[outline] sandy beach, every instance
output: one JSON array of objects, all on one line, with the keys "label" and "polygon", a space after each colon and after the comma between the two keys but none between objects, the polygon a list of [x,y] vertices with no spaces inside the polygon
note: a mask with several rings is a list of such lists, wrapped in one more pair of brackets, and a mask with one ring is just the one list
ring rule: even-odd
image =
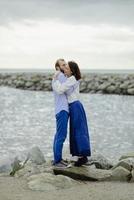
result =
[{"label": "sandy beach", "polygon": [[61,189],[61,190],[42,192],[44,191],[33,191],[29,189],[28,189],[26,180],[25,180],[21,178],[17,178],[6,176],[0,176],[0,200],[53,200],[59,200],[57,199],[64,200],[94,200],[132,200],[134,197],[134,192],[133,187],[134,189],[134,183],[118,182],[84,182],[73,187],[69,189]]}]

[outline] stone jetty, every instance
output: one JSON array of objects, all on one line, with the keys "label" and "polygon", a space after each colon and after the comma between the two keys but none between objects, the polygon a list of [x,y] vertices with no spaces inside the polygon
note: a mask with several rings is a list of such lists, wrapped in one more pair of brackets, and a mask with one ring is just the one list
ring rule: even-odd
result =
[{"label": "stone jetty", "polygon": [[[104,74],[86,73],[82,73],[82,78],[80,82],[80,92],[83,93],[88,93],[109,94],[130,95],[134,95],[134,74],[112,74],[114,73],[108,74]],[[52,90],[51,83],[53,74],[51,73],[1,73],[0,76],[0,86],[7,86],[15,88],[17,88],[25,90],[46,91],[50,91]]]}]

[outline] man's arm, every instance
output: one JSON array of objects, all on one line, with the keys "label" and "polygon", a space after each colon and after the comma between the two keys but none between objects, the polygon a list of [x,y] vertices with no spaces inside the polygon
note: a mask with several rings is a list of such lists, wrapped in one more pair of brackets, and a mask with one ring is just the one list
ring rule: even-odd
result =
[{"label": "man's arm", "polygon": [[58,94],[62,94],[66,92],[68,90],[74,85],[75,85],[77,81],[74,76],[72,76],[68,78],[67,79],[64,83],[60,83],[60,81],[58,80],[53,80],[52,83],[54,91],[58,93]]},{"label": "man's arm", "polygon": [[54,86],[54,82],[57,80],[59,80],[60,83],[62,83],[66,81],[67,79],[67,78],[62,72],[58,71],[56,71],[53,77],[52,84],[52,88],[55,92]]}]

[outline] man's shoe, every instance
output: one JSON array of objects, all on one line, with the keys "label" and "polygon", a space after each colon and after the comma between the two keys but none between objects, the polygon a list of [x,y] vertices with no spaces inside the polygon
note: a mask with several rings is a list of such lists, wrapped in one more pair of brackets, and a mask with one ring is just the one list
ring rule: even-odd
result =
[{"label": "man's shoe", "polygon": [[85,156],[84,156],[80,158],[79,157],[78,161],[75,162],[74,165],[75,166],[79,167],[87,163],[88,161],[87,157]]},{"label": "man's shoe", "polygon": [[[68,165],[69,163],[69,161],[64,159],[63,159],[59,162],[65,165]],[[52,161],[51,159],[51,164],[54,165],[56,164],[53,159]]]},{"label": "man's shoe", "polygon": [[61,163],[65,164],[63,165],[68,165],[69,164],[67,160],[62,159],[60,162]]},{"label": "man's shoe", "polygon": [[71,167],[71,165],[69,163],[68,165],[63,163],[62,161],[58,163],[56,163],[52,166],[54,166],[54,168],[65,169]]}]

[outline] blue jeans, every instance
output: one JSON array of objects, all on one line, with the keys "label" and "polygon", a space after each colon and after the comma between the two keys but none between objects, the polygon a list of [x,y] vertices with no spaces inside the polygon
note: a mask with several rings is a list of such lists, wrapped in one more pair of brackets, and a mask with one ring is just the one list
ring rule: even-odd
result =
[{"label": "blue jeans", "polygon": [[67,129],[69,114],[67,111],[63,110],[57,114],[56,117],[56,133],[54,139],[53,147],[54,157],[54,164],[60,162],[62,159],[62,154],[63,144],[66,138],[67,134]]}]

